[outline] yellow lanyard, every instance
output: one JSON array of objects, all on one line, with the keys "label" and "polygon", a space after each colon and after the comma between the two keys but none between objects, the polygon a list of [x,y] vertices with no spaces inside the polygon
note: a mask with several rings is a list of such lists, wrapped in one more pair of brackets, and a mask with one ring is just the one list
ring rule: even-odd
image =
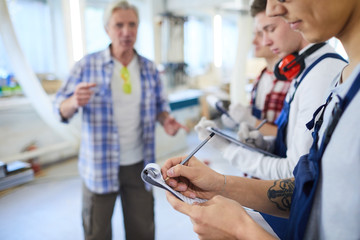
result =
[{"label": "yellow lanyard", "polygon": [[120,74],[121,78],[124,80],[123,87],[123,92],[126,94],[131,94],[132,90],[132,88],[130,80],[130,74],[128,69],[125,66],[121,69]]}]

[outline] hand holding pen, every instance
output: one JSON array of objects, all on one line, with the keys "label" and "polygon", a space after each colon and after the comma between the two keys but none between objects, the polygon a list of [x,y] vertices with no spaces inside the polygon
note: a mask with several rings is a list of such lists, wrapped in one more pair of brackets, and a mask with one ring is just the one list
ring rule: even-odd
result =
[{"label": "hand holding pen", "polygon": [[191,198],[195,198],[196,197],[205,199],[209,199],[216,195],[220,193],[223,188],[224,184],[224,175],[221,174],[213,170],[195,157],[193,156],[189,162],[185,165],[180,164],[186,159],[183,157],[177,157],[169,159],[162,165],[161,171],[163,178],[166,179],[166,183],[170,186],[175,190],[180,192],[184,195]]},{"label": "hand holding pen", "polygon": [[250,126],[246,123],[241,123],[239,128],[238,135],[239,140],[251,146],[253,146],[264,150],[268,150],[269,145],[262,134],[258,130],[268,121],[265,119],[255,128],[254,128]]}]

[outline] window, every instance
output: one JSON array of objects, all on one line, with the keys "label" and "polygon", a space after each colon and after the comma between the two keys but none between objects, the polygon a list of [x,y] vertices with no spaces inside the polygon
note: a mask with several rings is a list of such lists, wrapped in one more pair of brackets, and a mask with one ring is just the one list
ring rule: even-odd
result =
[{"label": "window", "polygon": [[106,4],[91,4],[91,2],[88,2],[85,9],[85,30],[86,48],[86,52],[89,53],[95,52],[101,50],[105,48],[109,45],[110,41],[104,29],[103,24],[103,14]]},{"label": "window", "polygon": [[[46,1],[34,0],[23,0],[11,1],[7,1],[10,17],[12,21],[17,38],[25,56],[33,69],[37,73],[49,73],[54,72],[54,50],[52,35],[50,9]],[[0,59],[0,73],[3,75],[7,75],[12,74],[12,68],[7,60],[9,52],[5,48],[3,39],[0,39],[0,53],[2,57]]]},{"label": "window", "polygon": [[[196,17],[189,17],[187,22],[185,22],[184,35],[185,35],[184,40],[185,62],[189,65],[190,75],[196,75],[203,74],[207,71],[209,66],[213,61],[213,54],[214,48],[213,43],[214,39],[213,32],[212,20],[211,16],[203,17]],[[231,16],[222,15],[221,36],[221,52],[222,58],[221,71],[224,78],[229,77],[232,71],[236,58],[238,39],[238,34],[237,19]]]},{"label": "window", "polygon": [[213,40],[211,24],[212,19],[209,17],[189,17],[184,26],[184,55],[185,61],[189,67],[189,75],[197,75],[205,73],[212,61],[213,56],[212,43]]},{"label": "window", "polygon": [[222,77],[223,79],[227,79],[229,80],[235,66],[236,57],[238,46],[238,38],[239,32],[238,34],[237,18],[230,15],[225,15],[224,17],[223,15],[222,34],[223,38],[222,39],[222,44],[223,54],[222,52],[223,58],[223,66],[222,70],[223,75]]}]

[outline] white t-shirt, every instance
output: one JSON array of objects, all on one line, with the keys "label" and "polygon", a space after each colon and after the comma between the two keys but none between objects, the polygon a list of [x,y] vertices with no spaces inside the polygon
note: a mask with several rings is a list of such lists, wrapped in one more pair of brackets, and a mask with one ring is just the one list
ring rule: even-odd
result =
[{"label": "white t-shirt", "polygon": [[[277,158],[266,156],[260,153],[250,151],[237,146],[231,143],[223,152],[224,158],[228,159],[232,165],[247,173],[252,176],[258,177],[262,179],[277,179],[293,177],[293,170],[301,156],[308,153],[312,143],[312,139],[311,132],[306,129],[306,123],[310,121],[314,112],[320,105],[324,103],[329,92],[329,88],[333,79],[340,73],[346,64],[344,61],[332,58],[325,58],[320,62],[308,73],[299,86],[290,107],[289,119],[286,138],[287,146],[287,158]],[[337,53],[330,45],[327,44],[318,50],[305,59],[305,64],[308,67],[317,59],[326,53]],[[288,92],[287,98],[293,94],[295,81],[301,77],[304,72],[296,79],[294,79]],[[300,54],[311,46],[310,44],[300,52]]]},{"label": "white t-shirt", "polygon": [[120,148],[120,165],[131,165],[139,162],[143,160],[143,149],[140,112],[141,96],[140,68],[136,54],[127,67],[130,74],[130,80],[132,88],[131,94],[124,93],[122,88],[124,81],[120,76],[120,72],[123,66],[120,62],[114,59],[114,71],[112,76],[111,85],[114,115],[115,121],[118,127]]},{"label": "white t-shirt", "polygon": [[[360,92],[358,92],[341,117],[335,129],[321,161],[321,171],[318,186],[309,220],[305,239],[360,239],[360,192],[359,188],[360,178],[360,130],[359,126],[360,118]],[[344,97],[356,77],[360,72],[360,63],[350,76],[350,78],[333,90],[333,96],[337,94]],[[338,102],[338,97],[333,97],[326,110],[324,116],[324,122],[320,130],[321,140],[325,127],[328,125],[335,102]]]}]

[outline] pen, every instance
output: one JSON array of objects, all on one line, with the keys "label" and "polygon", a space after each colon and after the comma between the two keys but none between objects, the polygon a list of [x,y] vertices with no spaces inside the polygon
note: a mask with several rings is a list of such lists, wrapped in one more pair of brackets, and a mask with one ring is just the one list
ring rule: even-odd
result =
[{"label": "pen", "polygon": [[[183,165],[191,159],[191,157],[193,157],[195,153],[209,141],[215,134],[214,132],[210,132],[212,133],[204,140],[189,154],[180,164]],[[169,178],[170,177],[166,177],[165,181],[167,181]]]},{"label": "pen", "polygon": [[265,120],[262,120],[260,124],[255,128],[255,130],[259,130],[266,122],[267,124],[267,119],[263,119]]},{"label": "pen", "polygon": [[212,133],[204,140],[189,154],[180,164],[183,165],[189,160],[190,160],[191,156],[192,158],[196,152],[211,139],[215,134],[214,132],[210,132]]},{"label": "pen", "polygon": [[[259,130],[266,122],[267,124],[267,119],[265,119],[261,121],[259,125],[255,128],[255,130]],[[250,138],[249,137],[245,139],[245,143],[254,144],[255,140],[256,139]]]}]

